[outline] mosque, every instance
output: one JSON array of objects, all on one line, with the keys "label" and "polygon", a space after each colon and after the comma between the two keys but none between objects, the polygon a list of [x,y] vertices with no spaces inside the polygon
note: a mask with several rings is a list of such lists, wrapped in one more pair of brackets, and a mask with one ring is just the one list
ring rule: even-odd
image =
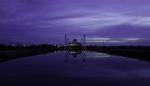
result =
[{"label": "mosque", "polygon": [[77,50],[81,49],[84,44],[85,46],[85,34],[82,39],[81,37],[81,42],[77,42],[79,41],[77,39],[73,39],[72,42],[69,42],[69,37],[68,39],[66,34],[65,36],[65,45],[67,49],[72,50]]},{"label": "mosque", "polygon": [[69,46],[73,46],[71,47],[76,46],[81,46],[81,43],[78,42],[77,39],[73,39],[73,41],[69,43]]},{"label": "mosque", "polygon": [[68,39],[66,34],[65,37],[65,45],[71,47],[76,47],[74,46],[78,47],[83,45],[81,44],[85,44],[85,36],[84,34],[83,39],[81,37],[81,42],[77,42],[79,41],[77,39],[73,39],[72,42],[69,42],[69,37]]}]

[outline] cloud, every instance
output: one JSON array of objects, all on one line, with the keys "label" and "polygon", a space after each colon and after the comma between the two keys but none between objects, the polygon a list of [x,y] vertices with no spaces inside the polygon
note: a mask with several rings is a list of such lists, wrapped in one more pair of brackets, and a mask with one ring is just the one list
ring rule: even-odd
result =
[{"label": "cloud", "polygon": [[132,42],[136,42],[145,40],[147,39],[141,38],[135,38],[129,37],[131,38],[86,38],[86,42],[95,42],[99,43],[100,42],[113,43],[123,43],[123,42],[127,43]]},{"label": "cloud", "polygon": [[[102,6],[97,7],[97,5],[95,2],[101,2],[97,0],[94,2],[88,1],[90,2],[88,3],[87,3],[83,0],[79,2],[81,2],[80,4],[78,3],[79,1],[77,1],[73,3],[72,2],[67,0],[65,2],[57,0],[55,1],[51,0],[53,1],[44,0],[46,1],[34,0],[28,1],[24,0],[22,1],[17,0],[13,1],[1,1],[1,15],[2,19],[0,21],[1,22],[11,23],[14,22],[21,24],[29,24],[37,27],[39,26],[45,28],[49,28],[53,25],[54,26],[61,26],[65,28],[66,27],[75,27],[77,30],[78,28],[92,30],[103,28],[103,27],[114,26],[128,23],[129,24],[139,26],[150,26],[150,19],[148,15],[147,17],[143,16],[131,15],[132,14],[127,15],[126,11],[115,11],[104,10]],[[110,4],[105,2],[107,1],[102,0],[100,1],[104,3],[102,4]],[[114,0],[112,3],[119,2],[116,0]],[[96,4],[95,8],[91,7]],[[130,1],[133,2],[134,2],[134,0]]]},{"label": "cloud", "polygon": [[120,14],[118,13],[119,14],[115,13],[117,14],[111,13],[100,13],[98,14],[99,13],[87,16],[85,15],[86,16],[77,17],[73,16],[75,17],[68,17],[55,20],[54,19],[55,24],[61,25],[64,26],[62,25],[66,26],[65,25],[77,27],[86,29],[90,30],[91,28],[91,30],[98,29],[105,27],[115,26],[124,24],[128,24],[134,26],[142,26],[140,27],[150,26],[150,17],[140,16],[132,16]]},{"label": "cloud", "polygon": [[[28,1],[26,0],[0,0],[0,29],[3,34],[3,38],[6,34],[3,33],[11,33],[10,32],[14,33],[21,38],[25,38],[25,35],[23,36],[17,33],[22,33],[21,31],[28,32],[29,35],[36,35],[37,39],[38,37],[49,38],[42,35],[50,36],[56,38],[58,34],[61,35],[68,34],[72,35],[77,34],[78,36],[83,34],[106,37],[110,38],[110,37],[114,38],[118,36],[121,37],[135,37],[140,38],[141,36],[144,38],[149,37],[150,17],[150,13],[148,9],[146,9],[150,6],[142,0],[136,1],[137,0],[124,1],[120,2],[119,0],[113,0],[109,1],[105,0],[75,0],[77,1],[71,0],[33,0]],[[111,42],[118,42],[120,41],[114,40]],[[135,3],[139,5],[140,6],[134,6]],[[39,36],[39,32],[42,31],[43,29],[43,31]],[[6,39],[10,40],[12,38],[6,38]],[[33,32],[34,30],[34,34],[29,32]]]}]

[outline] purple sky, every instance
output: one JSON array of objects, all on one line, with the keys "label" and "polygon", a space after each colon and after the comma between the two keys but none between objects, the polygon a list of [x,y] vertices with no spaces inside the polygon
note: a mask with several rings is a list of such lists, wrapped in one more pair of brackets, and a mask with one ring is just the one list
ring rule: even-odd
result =
[{"label": "purple sky", "polygon": [[71,38],[73,37],[78,38],[85,34],[88,36],[87,42],[99,42],[104,41],[115,44],[121,43],[125,44],[131,42],[134,44],[141,44],[146,45],[150,44],[149,38],[150,36],[150,0],[0,0],[0,43],[12,43],[16,42],[27,43],[63,43],[64,38],[64,34],[68,34]]}]

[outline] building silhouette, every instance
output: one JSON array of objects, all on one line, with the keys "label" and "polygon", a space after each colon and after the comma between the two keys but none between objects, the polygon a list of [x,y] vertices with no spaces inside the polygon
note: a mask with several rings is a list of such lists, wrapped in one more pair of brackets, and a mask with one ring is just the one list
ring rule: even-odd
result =
[{"label": "building silhouette", "polygon": [[77,39],[73,39],[73,41],[69,43],[70,48],[71,47],[75,47],[76,46],[77,47],[81,46],[81,43],[78,42]]}]

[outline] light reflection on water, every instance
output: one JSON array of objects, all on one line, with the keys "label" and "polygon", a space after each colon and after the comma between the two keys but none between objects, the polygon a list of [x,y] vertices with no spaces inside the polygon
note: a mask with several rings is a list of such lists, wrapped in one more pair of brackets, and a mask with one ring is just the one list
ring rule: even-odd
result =
[{"label": "light reflection on water", "polygon": [[[13,86],[17,85],[14,83],[20,83],[18,84],[22,86],[31,83],[36,84],[36,86],[43,86],[43,84],[51,85],[55,86],[56,85],[62,85],[62,84],[66,85],[83,86],[83,84],[87,86],[95,85],[116,85],[121,86],[119,85],[130,86],[135,85],[137,86],[150,85],[150,63],[148,62],[117,56],[110,55],[103,53],[84,51],[77,51],[79,52],[71,51],[66,51],[60,52],[62,51],[57,51],[57,52],[46,54],[48,55],[42,55],[34,56],[27,58],[23,58],[5,62],[1,63],[0,64],[0,70],[1,68],[0,76],[1,84],[7,84],[8,86],[13,85]],[[75,82],[77,83],[75,84],[71,84]],[[53,83],[56,82],[58,83]]]}]

